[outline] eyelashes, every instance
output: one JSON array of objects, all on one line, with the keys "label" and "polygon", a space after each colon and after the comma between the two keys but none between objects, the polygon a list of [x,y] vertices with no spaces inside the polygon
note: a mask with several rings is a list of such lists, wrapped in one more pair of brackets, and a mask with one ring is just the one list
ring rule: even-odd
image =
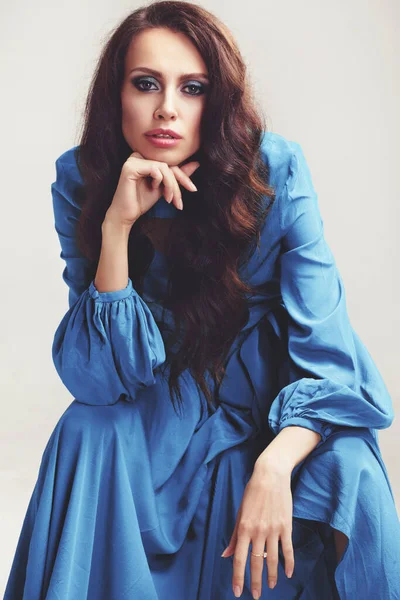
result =
[{"label": "eyelashes", "polygon": [[[146,92],[149,91],[154,91],[147,87],[142,87],[142,84],[146,84],[155,85],[155,82],[147,78],[140,77],[132,79],[133,85],[140,91]],[[205,93],[207,87],[203,84],[200,84],[196,82],[192,82],[194,83],[189,83],[184,86],[184,88],[194,88],[198,93],[187,92],[187,95],[192,96],[199,96]]]}]

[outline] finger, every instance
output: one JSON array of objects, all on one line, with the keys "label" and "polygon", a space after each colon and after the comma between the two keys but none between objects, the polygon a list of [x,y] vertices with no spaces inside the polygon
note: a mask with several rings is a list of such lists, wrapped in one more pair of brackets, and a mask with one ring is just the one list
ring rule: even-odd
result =
[{"label": "finger", "polygon": [[267,568],[268,584],[271,589],[274,588],[277,582],[278,553],[279,535],[272,533],[270,533],[267,538],[267,556],[266,560],[267,564]]},{"label": "finger", "polygon": [[163,180],[163,176],[161,171],[160,170],[157,166],[154,166],[151,171],[152,183],[152,188],[154,189],[159,188]]},{"label": "finger", "polygon": [[242,522],[238,527],[238,534],[233,561],[233,569],[232,588],[236,597],[240,596],[242,592],[244,583],[244,578],[246,563],[248,558],[249,548],[251,537],[247,528]]},{"label": "finger", "polygon": [[139,153],[138,151],[134,151],[130,156],[138,158],[144,159],[144,156]]},{"label": "finger", "polygon": [[173,201],[176,208],[181,209],[183,206],[182,202],[180,189],[175,177],[169,166],[165,163],[160,163],[157,164],[163,174],[163,182],[166,189],[164,196],[167,201]]},{"label": "finger", "polygon": [[294,554],[292,542],[292,533],[289,527],[284,532],[281,536],[281,541],[282,551],[284,556],[285,562],[285,572],[287,577],[291,577],[294,570]]},{"label": "finger", "polygon": [[235,527],[228,545],[221,556],[225,557],[229,557],[230,556],[234,553],[237,541],[237,535],[238,519],[237,517]]},{"label": "finger", "polygon": [[191,161],[184,164],[176,165],[177,167],[190,177],[193,173],[200,165],[200,161]]},{"label": "finger", "polygon": [[169,170],[168,166],[164,163],[159,162],[157,165],[158,168],[162,174],[162,184],[164,188],[163,195],[167,202],[171,202],[173,197],[173,188],[170,176],[169,177],[168,170]]},{"label": "finger", "polygon": [[262,556],[255,556],[250,553],[251,577],[251,589],[253,598],[257,599],[261,596],[262,586],[262,574],[264,566],[264,557],[263,557],[265,545],[265,535],[261,535],[256,538],[252,540],[252,547],[251,552],[256,554],[260,554]]},{"label": "finger", "polygon": [[135,164],[136,171],[142,175],[152,178],[151,185],[153,189],[159,188],[162,182],[165,188],[164,195],[167,202],[171,202],[173,198],[174,180],[175,178],[169,174],[170,169],[166,163],[158,162],[152,162],[144,158],[139,152],[135,151],[128,158],[133,158],[144,159],[140,166]]},{"label": "finger", "polygon": [[190,191],[198,191],[195,185],[188,175],[193,173],[198,167],[192,168],[190,173],[184,172],[183,169],[177,166],[170,167],[173,172],[176,178],[182,185]]}]

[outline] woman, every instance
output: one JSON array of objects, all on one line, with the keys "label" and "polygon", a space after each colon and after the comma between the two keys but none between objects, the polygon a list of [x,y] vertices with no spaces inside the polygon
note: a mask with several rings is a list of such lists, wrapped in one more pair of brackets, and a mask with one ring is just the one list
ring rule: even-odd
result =
[{"label": "woman", "polygon": [[[74,399],[57,424],[47,444],[15,554],[4,599],[91,600],[139,600],[258,598],[306,599],[400,598],[400,529],[391,487],[379,448],[377,430],[392,425],[392,402],[375,364],[348,320],[343,283],[323,234],[323,223],[307,163],[301,145],[266,131],[253,103],[243,61],[229,30],[210,13],[191,3],[156,2],[130,14],[112,34],[100,59],[87,104],[85,128],[80,145],[63,153],[56,162],[57,178],[51,187],[56,227],[66,265],[62,275],[69,288],[69,308],[56,330],[52,351],[55,367]],[[156,129],[169,130],[176,139],[156,137]]]}]

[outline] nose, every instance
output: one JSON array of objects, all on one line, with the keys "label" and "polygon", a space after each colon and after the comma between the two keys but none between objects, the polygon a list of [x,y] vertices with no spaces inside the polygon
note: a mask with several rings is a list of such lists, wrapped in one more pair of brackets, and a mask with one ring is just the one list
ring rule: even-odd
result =
[{"label": "nose", "polygon": [[161,105],[157,109],[155,113],[156,118],[163,118],[167,120],[172,119],[176,119],[177,115],[177,111],[175,107],[174,102],[172,97],[172,93],[169,95],[165,92]]}]

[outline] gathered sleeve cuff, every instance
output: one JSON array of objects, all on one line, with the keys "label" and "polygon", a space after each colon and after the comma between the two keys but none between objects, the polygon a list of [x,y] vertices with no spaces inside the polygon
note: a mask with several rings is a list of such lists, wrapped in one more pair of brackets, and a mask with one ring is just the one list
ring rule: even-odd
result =
[{"label": "gathered sleeve cuff", "polygon": [[134,399],[136,391],[143,387],[153,385],[155,380],[154,370],[165,361],[165,349],[161,334],[149,308],[133,287],[130,277],[127,286],[123,289],[110,292],[98,292],[93,280],[86,290],[64,316],[55,333],[52,350],[53,361],[57,371],[64,384],[79,402],[92,404],[113,404],[124,394],[128,399]]},{"label": "gathered sleeve cuff", "polygon": [[378,429],[390,427],[394,417],[392,401],[381,375],[369,352],[351,325],[347,311],[345,289],[332,252],[325,239],[323,223],[319,210],[317,197],[306,160],[299,144],[291,142],[293,149],[288,178],[281,197],[282,249],[280,257],[280,281],[282,302],[287,312],[287,364],[288,382],[273,400],[268,417],[269,426],[276,435],[285,426],[298,425],[311,429],[321,435],[322,444],[335,429],[346,427],[364,427]]}]

